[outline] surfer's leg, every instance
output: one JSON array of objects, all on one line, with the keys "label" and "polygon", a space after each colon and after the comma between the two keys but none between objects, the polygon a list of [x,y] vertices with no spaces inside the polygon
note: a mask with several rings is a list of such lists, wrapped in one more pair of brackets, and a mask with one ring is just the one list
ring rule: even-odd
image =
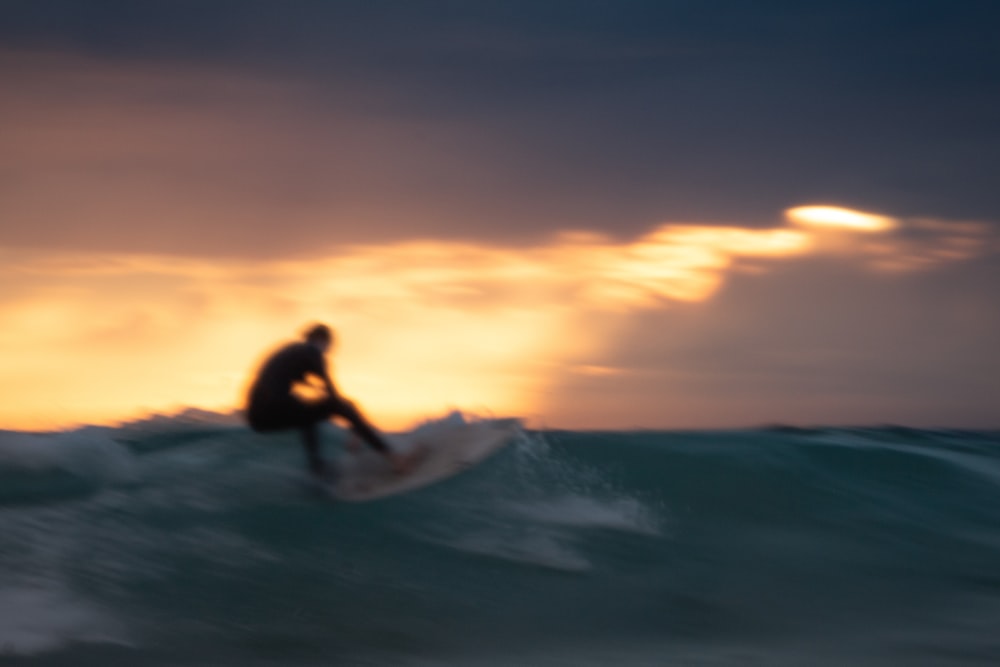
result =
[{"label": "surfer's leg", "polygon": [[268,432],[290,429],[299,429],[310,472],[318,476],[327,477],[329,473],[320,451],[320,443],[319,424],[327,420],[333,413],[333,407],[320,404],[308,404],[290,396],[279,400],[274,400],[254,406],[253,414],[249,416],[250,425],[255,431]]},{"label": "surfer's leg", "polygon": [[392,451],[385,442],[372,426],[352,403],[345,401],[337,401],[334,409],[333,416],[340,416],[347,420],[354,431],[374,449],[384,454],[388,454]]},{"label": "surfer's leg", "polygon": [[325,471],[325,464],[320,454],[319,447],[319,435],[316,422],[303,426],[300,430],[305,450],[310,471],[317,476],[322,475]]}]

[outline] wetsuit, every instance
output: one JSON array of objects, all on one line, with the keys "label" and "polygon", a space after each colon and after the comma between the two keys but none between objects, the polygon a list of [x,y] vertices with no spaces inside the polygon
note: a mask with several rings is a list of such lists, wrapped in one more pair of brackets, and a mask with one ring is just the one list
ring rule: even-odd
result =
[{"label": "wetsuit", "polygon": [[[340,397],[333,388],[329,379],[323,350],[309,343],[292,343],[278,350],[263,364],[250,391],[247,409],[247,418],[251,428],[261,433],[297,428],[302,434],[310,469],[317,474],[323,472],[324,466],[319,450],[318,424],[336,416],[343,417],[366,442],[381,453],[389,453],[389,448],[351,402]],[[307,402],[292,394],[292,384],[305,381],[307,374],[323,379],[331,393],[321,400]]]}]

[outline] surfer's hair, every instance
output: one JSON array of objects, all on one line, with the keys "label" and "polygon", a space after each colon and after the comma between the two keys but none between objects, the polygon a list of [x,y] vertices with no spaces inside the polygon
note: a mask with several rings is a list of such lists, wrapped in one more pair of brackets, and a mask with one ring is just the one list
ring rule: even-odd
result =
[{"label": "surfer's hair", "polygon": [[305,333],[305,341],[312,343],[321,342],[330,343],[333,339],[333,334],[331,329],[325,324],[315,324],[307,329]]}]

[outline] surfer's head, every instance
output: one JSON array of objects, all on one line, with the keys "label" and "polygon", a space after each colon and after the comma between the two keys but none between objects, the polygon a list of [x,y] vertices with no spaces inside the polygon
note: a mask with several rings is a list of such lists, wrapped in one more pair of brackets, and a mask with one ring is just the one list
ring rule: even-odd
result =
[{"label": "surfer's head", "polygon": [[333,334],[331,329],[325,324],[316,324],[305,331],[305,341],[320,348],[325,352],[329,349],[333,341]]}]

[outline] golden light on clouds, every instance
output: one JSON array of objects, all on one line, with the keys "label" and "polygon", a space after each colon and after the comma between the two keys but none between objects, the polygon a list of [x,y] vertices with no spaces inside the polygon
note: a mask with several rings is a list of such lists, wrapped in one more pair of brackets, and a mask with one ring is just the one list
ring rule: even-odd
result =
[{"label": "golden light on clouds", "polygon": [[[357,399],[382,426],[395,427],[452,408],[532,417],[554,375],[569,373],[611,378],[620,371],[594,362],[626,315],[637,310],[708,300],[743,260],[751,260],[756,271],[768,271],[775,261],[824,252],[809,227],[757,229],[728,226],[666,224],[629,243],[617,243],[593,234],[566,234],[533,249],[435,241],[342,247],[308,258],[266,261],[206,259],[130,254],[0,250],[0,279],[6,287],[0,298],[0,375],[6,379],[0,402],[0,427],[39,428],[83,422],[100,422],[186,406],[225,410],[237,408],[253,367],[268,349],[295,336],[301,326],[319,319],[337,328],[340,342],[333,358],[335,377],[345,393]],[[897,259],[921,268],[916,245],[900,246],[887,233],[877,245],[858,234],[854,252],[876,263]],[[937,263],[969,257],[971,226],[948,244],[940,241],[955,231],[924,222],[923,228],[939,235],[930,247],[950,249],[948,257],[924,253]]]},{"label": "golden light on clouds", "polygon": [[718,287],[730,265],[739,257],[777,257],[794,255],[804,252],[810,243],[807,234],[791,230],[752,230],[739,228],[690,225],[664,225],[629,245],[621,247],[586,239],[550,250],[552,261],[569,268],[584,284],[579,296],[588,302],[612,310],[655,306],[669,300],[686,301],[699,301],[709,297]]},{"label": "golden light on clouds", "polygon": [[849,209],[831,206],[801,206],[786,210],[786,216],[790,222],[806,227],[837,228],[865,232],[881,232],[890,230],[898,226],[898,222],[890,217],[857,211]]}]

